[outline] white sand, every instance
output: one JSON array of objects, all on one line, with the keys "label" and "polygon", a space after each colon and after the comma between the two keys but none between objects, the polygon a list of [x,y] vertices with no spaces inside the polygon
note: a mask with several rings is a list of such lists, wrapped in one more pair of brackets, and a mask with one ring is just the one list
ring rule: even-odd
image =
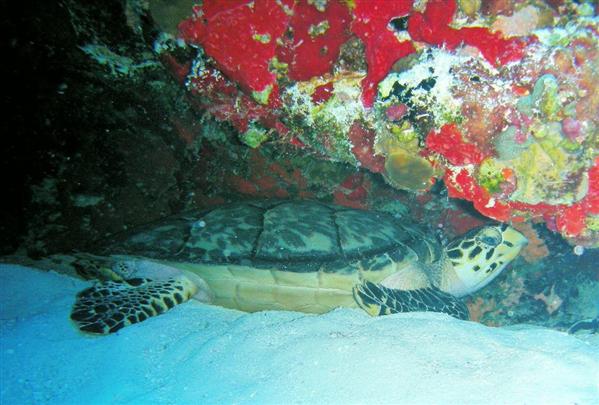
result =
[{"label": "white sand", "polygon": [[321,316],[284,312],[267,312],[247,314],[192,302],[181,305],[166,314],[127,328],[108,337],[89,337],[78,333],[67,318],[76,293],[89,284],[56,274],[15,266],[0,265],[1,365],[0,404],[101,404],[294,403],[318,404],[379,403],[591,404],[599,402],[599,340],[595,338],[584,341],[557,331],[528,327],[501,329],[456,320],[442,314],[418,313],[371,318],[361,311],[343,309]]}]

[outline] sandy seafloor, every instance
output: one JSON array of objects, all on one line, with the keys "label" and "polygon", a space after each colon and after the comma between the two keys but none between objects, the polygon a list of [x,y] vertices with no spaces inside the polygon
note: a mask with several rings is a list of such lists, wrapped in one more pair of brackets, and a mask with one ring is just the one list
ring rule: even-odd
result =
[{"label": "sandy seafloor", "polygon": [[16,266],[0,265],[1,359],[0,404],[241,404],[245,403],[364,404],[394,403],[411,404],[479,403],[492,404],[599,404],[599,339],[595,334],[580,338],[556,331],[534,327],[490,328],[477,323],[459,321],[442,314],[416,313],[373,318],[358,310],[341,309],[319,316],[288,312],[266,312],[247,314],[191,301],[179,306],[165,314],[106,337],[91,337],[80,334],[67,319],[76,292],[90,284],[61,275]]}]

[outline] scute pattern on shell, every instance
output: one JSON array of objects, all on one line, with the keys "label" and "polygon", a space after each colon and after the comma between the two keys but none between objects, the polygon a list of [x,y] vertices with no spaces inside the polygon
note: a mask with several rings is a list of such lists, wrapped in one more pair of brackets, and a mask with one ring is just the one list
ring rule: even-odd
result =
[{"label": "scute pattern on shell", "polygon": [[333,218],[334,212],[324,206],[306,201],[302,201],[292,204],[286,203],[278,205],[263,213],[263,231],[257,242],[256,258],[264,260],[301,260],[306,257],[317,259],[325,257],[339,257],[342,253],[342,248],[337,235],[337,227]]},{"label": "scute pattern on shell", "polygon": [[170,217],[166,220],[151,223],[135,229],[134,233],[127,232],[111,237],[110,243],[103,243],[101,247],[96,249],[95,253],[108,256],[121,254],[122,255],[132,254],[149,258],[159,258],[172,256],[183,248],[184,243],[187,238],[194,220],[200,214],[195,212]]},{"label": "scute pattern on shell", "polygon": [[194,263],[237,264],[255,268],[276,268],[283,271],[304,272],[320,271],[331,272],[352,272],[362,268],[374,271],[384,268],[392,262],[418,259],[427,262],[431,259],[428,245],[436,245],[436,241],[428,238],[417,228],[401,223],[390,215],[381,212],[365,211],[312,201],[274,201],[233,203],[202,213],[188,213],[152,228],[119,241],[115,245],[117,252],[170,261]]},{"label": "scute pattern on shell", "polygon": [[264,209],[254,205],[243,205],[233,205],[217,208],[207,213],[195,221],[190,231],[190,235],[185,244],[181,253],[183,257],[188,256],[196,261],[199,259],[206,262],[211,262],[209,252],[217,252],[218,257],[228,262],[233,262],[254,256],[255,242],[263,230],[263,222],[262,218]]}]

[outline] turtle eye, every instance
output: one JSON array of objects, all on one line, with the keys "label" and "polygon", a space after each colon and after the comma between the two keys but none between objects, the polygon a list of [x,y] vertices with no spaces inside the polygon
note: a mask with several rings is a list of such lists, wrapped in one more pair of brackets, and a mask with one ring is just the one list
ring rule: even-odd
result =
[{"label": "turtle eye", "polygon": [[501,233],[495,228],[486,228],[482,230],[477,239],[481,242],[492,247],[496,247],[501,243],[502,239]]},{"label": "turtle eye", "polygon": [[481,241],[485,243],[486,244],[493,246],[497,246],[498,244],[496,240],[496,239],[493,238],[488,236],[485,236],[481,238]]}]

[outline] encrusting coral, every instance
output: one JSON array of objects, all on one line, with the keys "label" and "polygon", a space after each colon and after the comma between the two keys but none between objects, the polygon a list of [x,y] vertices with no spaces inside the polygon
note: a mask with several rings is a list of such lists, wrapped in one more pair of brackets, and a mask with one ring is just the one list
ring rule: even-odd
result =
[{"label": "encrusting coral", "polygon": [[[268,141],[283,142],[326,159],[347,163],[382,175],[395,188],[424,193],[437,179],[442,178],[451,197],[469,200],[482,215],[501,221],[540,220],[575,244],[587,247],[599,247],[599,93],[596,80],[599,63],[599,27],[592,3],[567,1],[557,4],[538,2],[479,2],[471,0],[429,0],[424,2],[373,0],[340,1],[264,0],[225,2],[206,0],[180,26],[180,38],[199,49],[196,59],[187,65],[172,65],[179,74],[188,66],[185,82],[197,107],[238,128],[243,143],[255,148]],[[344,46],[357,39],[363,45],[344,55]],[[364,60],[348,63],[348,55]]]}]

